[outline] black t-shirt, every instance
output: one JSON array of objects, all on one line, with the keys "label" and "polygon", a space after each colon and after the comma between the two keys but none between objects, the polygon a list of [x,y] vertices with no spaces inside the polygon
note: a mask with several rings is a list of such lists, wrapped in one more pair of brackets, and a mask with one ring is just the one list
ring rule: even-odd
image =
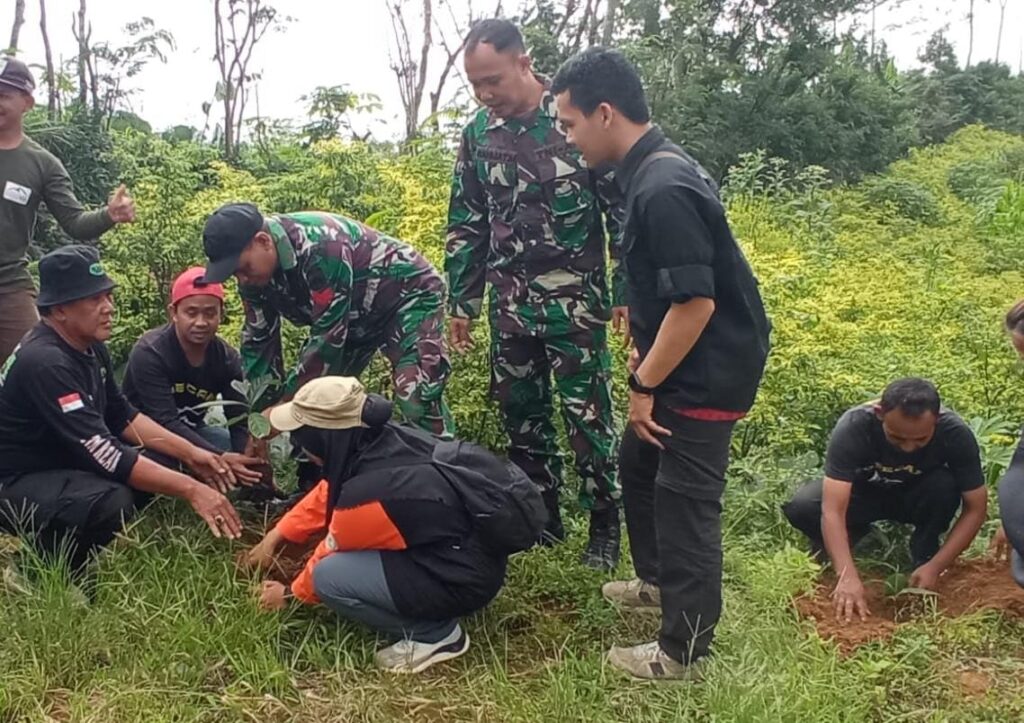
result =
[{"label": "black t-shirt", "polygon": [[[657,389],[657,399],[676,409],[709,409],[732,412],[747,412],[754,400],[768,354],[770,329],[754,275],[731,232],[714,182],[692,158],[666,139],[660,130],[654,127],[635,144],[616,171],[616,179],[627,195],[623,252],[631,330],[642,357],[650,350],[670,306],[700,297],[714,299],[715,311],[693,348]],[[646,159],[658,153],[666,154],[645,164]]]},{"label": "black t-shirt", "polygon": [[945,466],[951,471],[961,492],[968,492],[984,485],[978,444],[971,430],[959,416],[948,410],[941,410],[933,438],[926,446],[912,453],[905,453],[886,440],[881,420],[877,416],[872,405],[854,407],[844,413],[834,428],[828,447],[825,465],[825,475],[832,479],[859,484],[896,488],[912,483],[934,469]]},{"label": "black t-shirt", "polygon": [[[193,410],[197,405],[214,400],[220,395],[224,400],[244,402],[244,397],[230,385],[232,381],[243,379],[239,353],[217,336],[208,346],[203,363],[197,367],[190,365],[172,324],[147,331],[137,342],[130,353],[124,380],[124,393],[131,403],[162,426],[204,449],[215,452],[221,452],[194,430],[203,424],[207,409]],[[224,409],[226,418],[233,421],[230,427],[234,451],[243,451],[247,441],[244,406],[228,405]]]},{"label": "black t-shirt", "polygon": [[58,469],[81,469],[127,483],[139,453],[119,439],[121,434],[138,412],[125,398],[116,384],[108,350],[102,343],[94,344],[86,354],[72,347],[44,322],[39,322],[24,338],[5,365],[0,384],[0,479],[35,472]]}]

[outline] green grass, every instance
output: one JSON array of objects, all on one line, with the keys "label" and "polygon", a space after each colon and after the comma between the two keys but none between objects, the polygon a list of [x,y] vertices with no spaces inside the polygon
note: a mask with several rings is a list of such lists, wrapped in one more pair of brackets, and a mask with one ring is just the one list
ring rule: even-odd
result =
[{"label": "green grass", "polygon": [[[535,550],[513,558],[507,587],[487,610],[466,621],[473,644],[467,656],[414,677],[396,677],[376,671],[371,659],[378,642],[371,633],[339,620],[324,609],[298,608],[277,615],[258,612],[253,598],[254,580],[238,576],[231,561],[240,544],[212,540],[183,505],[161,500],[101,558],[97,601],[87,608],[76,602],[58,572],[42,572],[34,596],[0,593],[0,721],[731,721],[1012,721],[1024,715],[1024,625],[989,613],[952,621],[927,618],[901,629],[893,640],[868,646],[845,658],[796,616],[790,600],[811,584],[817,572],[766,499],[780,499],[781,487],[736,482],[726,501],[725,613],[705,682],[699,685],[634,683],[622,677],[602,660],[609,645],[647,641],[657,632],[655,618],[625,618],[602,601],[598,588],[607,577],[582,569],[576,561],[585,531],[583,519],[570,519],[571,542],[557,550]],[[978,673],[991,683],[984,696],[964,697],[957,682],[964,673]]]}]

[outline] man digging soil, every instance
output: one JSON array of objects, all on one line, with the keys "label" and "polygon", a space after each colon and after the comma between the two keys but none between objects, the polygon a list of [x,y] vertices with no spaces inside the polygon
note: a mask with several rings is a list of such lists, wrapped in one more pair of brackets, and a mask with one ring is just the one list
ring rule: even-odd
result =
[{"label": "man digging soil", "polygon": [[[848,622],[857,616],[863,621],[870,615],[866,591],[852,556],[852,547],[869,532],[873,521],[890,520],[914,525],[909,547],[914,568],[909,580],[910,586],[935,591],[940,576],[968,548],[986,519],[987,498],[978,445],[969,427],[959,416],[941,407],[939,394],[932,382],[914,377],[891,382],[878,402],[852,408],[842,416],[833,431],[826,456],[824,480],[803,485],[782,509],[792,525],[809,537],[813,555],[823,562],[826,552],[836,574],[833,602],[836,617]],[[941,547],[940,536],[945,533],[962,503],[962,512]]]}]

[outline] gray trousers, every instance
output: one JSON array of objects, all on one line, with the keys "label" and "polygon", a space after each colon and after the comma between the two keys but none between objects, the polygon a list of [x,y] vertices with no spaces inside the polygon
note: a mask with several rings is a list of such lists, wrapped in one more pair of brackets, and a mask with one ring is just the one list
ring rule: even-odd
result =
[{"label": "gray trousers", "polygon": [[386,579],[380,553],[373,550],[332,553],[324,558],[313,568],[313,580],[315,593],[325,605],[341,616],[364,625],[393,638],[406,638],[417,642],[436,643],[451,635],[458,620],[417,620],[404,615],[397,610]]}]

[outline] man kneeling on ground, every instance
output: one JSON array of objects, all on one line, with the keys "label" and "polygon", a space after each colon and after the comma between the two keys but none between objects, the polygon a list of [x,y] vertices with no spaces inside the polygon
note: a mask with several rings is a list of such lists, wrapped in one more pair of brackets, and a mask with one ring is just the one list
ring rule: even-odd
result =
[{"label": "man kneeling on ground", "polygon": [[224,495],[207,485],[142,457],[133,446],[146,447],[184,462],[200,479],[225,485],[239,479],[252,481],[252,474],[242,464],[193,445],[137,411],[124,397],[115,382],[112,362],[104,342],[112,335],[114,281],[107,276],[93,247],[67,246],[45,255],[39,263],[40,291],[37,301],[42,319],[23,339],[3,368],[0,390],[0,530],[28,536],[45,559],[67,552],[72,573],[81,574],[94,550],[109,543],[152,492],[185,498],[216,536],[239,537],[242,528],[236,512]]},{"label": "man kneeling on ground", "polygon": [[[974,540],[986,518],[987,498],[978,445],[969,427],[958,415],[941,407],[938,391],[930,381],[908,377],[892,382],[885,390],[880,401],[848,409],[834,428],[826,455],[824,480],[805,484],[782,508],[790,523],[810,538],[813,553],[820,559],[827,552],[838,580],[833,594],[837,618],[849,621],[856,615],[864,620],[869,614],[864,587],[853,559],[851,548],[870,531],[871,522],[890,520],[914,525],[909,546],[914,569],[909,582],[912,587],[935,589],[939,577]],[[962,501],[963,510],[942,546],[939,538],[949,527]]]},{"label": "man kneeling on ground", "polygon": [[467,652],[469,641],[458,619],[487,606],[503,585],[508,554],[534,544],[547,520],[539,490],[515,465],[503,462],[481,447],[456,441],[444,441],[418,429],[389,422],[393,407],[384,397],[365,394],[357,379],[327,376],[307,383],[291,402],[277,407],[269,415],[275,430],[293,431],[293,438],[321,468],[325,478],[249,553],[248,564],[266,570],[286,543],[303,545],[322,537],[310,561],[290,586],[265,581],[260,602],[265,609],[281,609],[292,596],[310,604],[322,601],[340,615],[400,640],[376,653],[377,665],[389,671],[414,673]]},{"label": "man kneeling on ground", "polygon": [[227,427],[207,425],[202,405],[217,399],[244,404],[244,396],[231,384],[242,379],[241,359],[238,352],[217,335],[222,318],[224,294],[222,285],[201,283],[206,268],[194,266],[183,273],[173,282],[169,309],[171,322],[147,332],[136,342],[129,357],[123,385],[125,396],[138,409],[159,424],[198,447],[218,454],[244,452],[248,438],[242,406],[232,405],[225,408],[226,417],[235,420]]}]

